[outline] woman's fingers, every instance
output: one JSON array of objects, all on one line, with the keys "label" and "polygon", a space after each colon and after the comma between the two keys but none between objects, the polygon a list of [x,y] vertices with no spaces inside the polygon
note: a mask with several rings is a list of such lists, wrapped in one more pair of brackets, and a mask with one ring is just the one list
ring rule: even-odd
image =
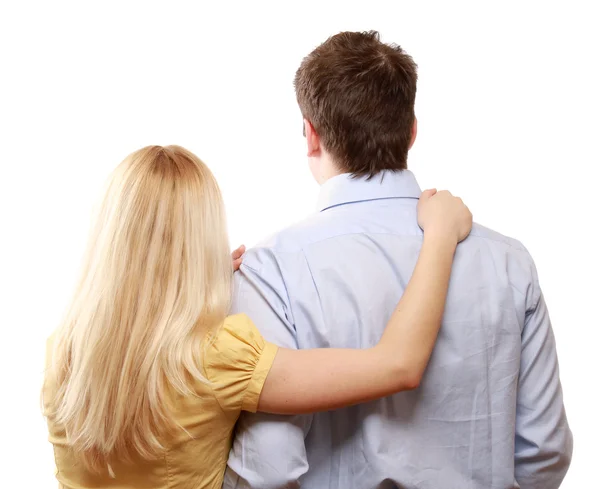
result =
[{"label": "woman's fingers", "polygon": [[232,252],[233,269],[236,271],[238,270],[242,262],[242,257],[246,250],[245,246],[243,245],[242,245]]}]

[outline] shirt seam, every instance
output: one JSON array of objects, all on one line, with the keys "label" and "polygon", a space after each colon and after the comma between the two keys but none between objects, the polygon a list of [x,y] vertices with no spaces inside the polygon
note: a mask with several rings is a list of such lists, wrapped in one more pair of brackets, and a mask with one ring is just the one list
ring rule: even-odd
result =
[{"label": "shirt seam", "polygon": [[[219,397],[212,387],[211,385],[211,387],[210,392],[220,409],[223,415],[229,419],[230,415],[224,408]],[[210,374],[207,378],[212,385],[216,381],[210,379]],[[205,368],[208,374],[211,368]]]},{"label": "shirt seam", "polygon": [[169,453],[167,449],[165,452],[165,460],[167,475],[167,488],[171,488],[172,486],[171,481],[172,483],[172,477],[170,464],[169,459]]},{"label": "shirt seam", "polygon": [[[342,233],[327,237],[319,240],[311,241],[296,249],[288,251],[274,246],[256,246],[251,250],[266,250],[281,254],[292,254],[304,251],[307,246],[311,246],[318,243],[323,243],[336,238],[350,236],[390,236],[403,237],[409,239],[423,239],[423,232],[416,234],[402,234],[390,232],[350,232]],[[468,238],[494,242],[503,245],[507,248],[519,252],[527,252],[523,245],[517,245],[497,238],[485,236],[480,236],[472,233]],[[255,272],[260,274],[260,271],[246,264],[242,263],[242,265]]]},{"label": "shirt seam", "polygon": [[[286,309],[290,312],[291,318],[288,319],[295,332],[296,328],[288,287],[283,271],[278,260],[277,261],[277,256],[275,256],[276,260],[277,268],[283,287],[283,291],[285,294],[285,301],[284,305]],[[262,274],[263,266],[257,269],[246,264],[243,261],[240,268],[244,267],[253,272],[257,275],[264,279],[264,277]],[[271,252],[275,255],[280,254],[279,251],[273,248],[263,247],[257,247],[252,250],[266,250]],[[303,247],[299,250],[303,253]],[[297,338],[295,334],[296,343],[297,345]],[[293,252],[297,253],[298,251]]]},{"label": "shirt seam", "polygon": [[[390,233],[377,233],[355,232],[348,232],[334,235],[320,240],[312,241],[303,245],[296,249],[288,251],[276,248],[278,247],[260,246],[255,247],[251,250],[268,250],[278,254],[292,254],[301,252],[304,253],[307,246],[310,246],[317,243],[323,243],[339,237],[352,236],[365,236],[369,235],[384,236],[400,236],[408,238],[414,238],[422,240],[423,238],[423,233],[411,235],[409,234],[405,235]],[[260,273],[247,265],[244,265],[258,273]]]},{"label": "shirt seam", "polygon": [[370,202],[384,200],[391,200],[406,199],[419,200],[419,196],[408,196],[388,196],[367,198],[363,198],[354,200],[350,200],[342,202],[328,204],[327,206],[318,208],[318,212],[321,213],[331,209],[347,205],[355,204],[365,202]]},{"label": "shirt seam", "polygon": [[211,387],[211,393],[216,401],[224,416],[229,417],[229,415],[222,405],[221,401],[218,396]]},{"label": "shirt seam", "polygon": [[[224,416],[228,416],[218,396],[212,387],[215,381],[211,379],[211,367],[206,365],[207,351],[208,349],[216,339],[218,334],[220,333],[224,326],[224,322],[217,330],[210,333],[206,335],[202,347],[203,351],[202,354],[202,358],[203,368],[206,374],[206,379],[211,385],[210,392],[212,396],[221,410]],[[227,321],[227,318],[224,320]]]}]

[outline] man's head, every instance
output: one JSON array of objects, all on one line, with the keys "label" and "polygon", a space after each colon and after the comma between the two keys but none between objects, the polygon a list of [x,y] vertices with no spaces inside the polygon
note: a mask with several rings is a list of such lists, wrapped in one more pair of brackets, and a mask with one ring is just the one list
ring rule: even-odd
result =
[{"label": "man's head", "polygon": [[412,58],[397,45],[381,43],[377,31],[365,32],[343,32],[328,39],[305,58],[297,72],[294,83],[298,102],[304,119],[304,130],[307,138],[309,162],[314,176],[320,184],[337,173],[351,173],[356,176],[373,176],[383,170],[404,170],[407,166],[407,154],[416,136],[416,121],[414,112],[417,78],[417,67]]}]

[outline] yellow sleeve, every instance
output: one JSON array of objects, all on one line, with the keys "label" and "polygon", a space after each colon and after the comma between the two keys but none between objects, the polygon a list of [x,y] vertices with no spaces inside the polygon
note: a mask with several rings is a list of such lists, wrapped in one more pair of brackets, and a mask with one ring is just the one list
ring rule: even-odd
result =
[{"label": "yellow sleeve", "polygon": [[222,328],[213,340],[208,344],[204,359],[204,367],[214,393],[223,409],[228,412],[236,412],[245,411],[256,412],[261,391],[279,348],[273,344],[266,342],[250,319],[245,314],[238,314],[227,318]]}]

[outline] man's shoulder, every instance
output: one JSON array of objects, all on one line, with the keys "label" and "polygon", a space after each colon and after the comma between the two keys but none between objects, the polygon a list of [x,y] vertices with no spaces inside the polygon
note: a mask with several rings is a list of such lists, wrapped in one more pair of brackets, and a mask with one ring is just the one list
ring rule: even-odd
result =
[{"label": "man's shoulder", "polygon": [[299,252],[305,247],[309,245],[329,238],[339,233],[330,217],[323,213],[314,213],[299,221],[289,226],[274,233],[254,246],[250,251],[255,250],[269,250],[275,253],[294,253]]},{"label": "man's shoulder", "polygon": [[469,238],[466,243],[470,241],[479,245],[485,243],[495,249],[509,251],[519,254],[528,254],[526,247],[518,240],[500,233],[496,231],[477,223],[474,223]]},{"label": "man's shoulder", "polygon": [[309,245],[323,238],[323,232],[327,228],[321,224],[322,220],[321,214],[313,214],[273,234],[249,248],[243,258],[242,267],[252,269],[256,271],[270,269],[280,269],[280,260],[285,256],[292,259],[295,254],[300,260],[304,248]]},{"label": "man's shoulder", "polygon": [[531,295],[531,286],[538,286],[537,270],[533,259],[527,248],[518,240],[504,235],[489,228],[475,223],[469,237],[458,247],[462,249],[463,259],[460,263],[465,264],[465,259],[473,262],[473,258],[477,255],[485,257],[483,262],[494,263],[495,268],[499,266],[504,269],[510,284],[523,295]]},{"label": "man's shoulder", "polygon": [[[303,252],[309,247],[314,244],[352,231],[352,226],[342,220],[336,219],[333,213],[315,213],[298,222],[278,231],[248,250],[244,258],[244,265],[256,270],[261,269],[268,263],[277,268],[281,265],[281,259],[288,261],[295,262],[294,254],[301,262]],[[478,223],[474,223],[470,236],[459,246],[463,250],[462,254],[482,253],[498,257],[506,257],[507,261],[515,266],[513,271],[519,275],[525,274],[530,277],[532,273],[536,274],[533,260],[526,247],[518,240],[500,233]]]},{"label": "man's shoulder", "polygon": [[[261,249],[261,248],[283,253],[300,251],[303,247],[319,241],[325,240],[348,231],[348,224],[341,226],[336,226],[336,220],[329,219],[330,215],[318,213],[310,216],[273,234],[266,239],[258,243],[254,248]],[[494,249],[528,255],[528,250],[519,240],[502,234],[492,229],[474,222],[469,239],[465,242],[477,246],[486,245]]]}]

